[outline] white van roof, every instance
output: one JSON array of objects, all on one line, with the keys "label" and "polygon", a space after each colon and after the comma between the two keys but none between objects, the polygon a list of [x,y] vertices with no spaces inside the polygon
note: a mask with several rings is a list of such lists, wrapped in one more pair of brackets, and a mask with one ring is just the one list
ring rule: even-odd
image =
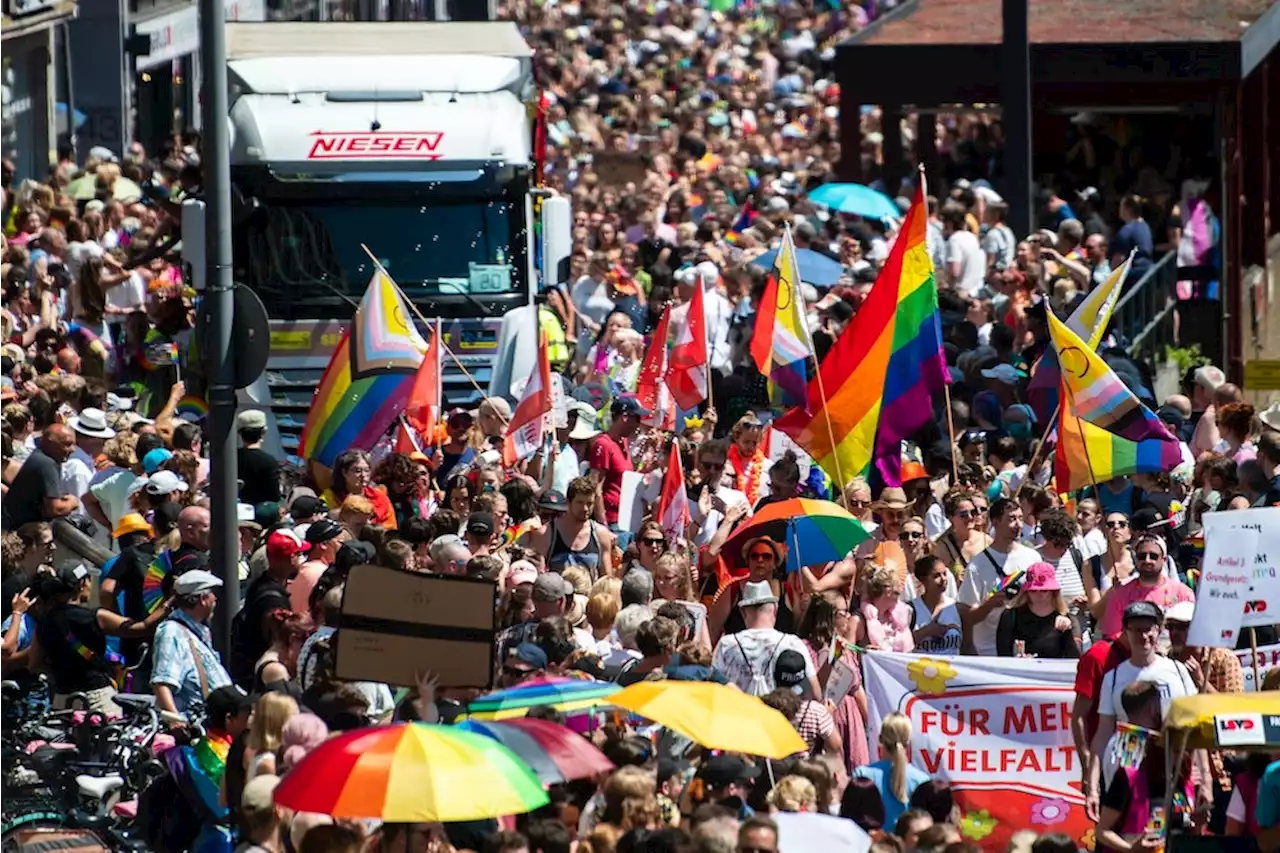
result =
[{"label": "white van roof", "polygon": [[227,58],[229,62],[241,59],[354,55],[389,56],[478,55],[530,59],[532,52],[513,21],[496,22],[310,22],[226,23]]}]

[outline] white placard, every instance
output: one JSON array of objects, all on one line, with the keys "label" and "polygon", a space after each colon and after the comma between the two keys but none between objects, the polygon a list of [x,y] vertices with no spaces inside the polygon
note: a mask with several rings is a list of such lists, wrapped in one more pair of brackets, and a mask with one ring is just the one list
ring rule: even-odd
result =
[{"label": "white placard", "polygon": [[1210,524],[1211,514],[1205,517],[1205,549],[1197,591],[1195,613],[1188,633],[1187,644],[1194,647],[1218,647],[1232,649],[1236,647],[1253,576],[1252,567],[1258,551],[1258,532],[1250,527],[1234,528],[1230,525]]},{"label": "white placard", "polygon": [[623,530],[638,531],[643,521],[644,513],[644,502],[641,498],[644,487],[644,475],[633,471],[623,472],[622,479],[619,508],[618,523]]},{"label": "white placard", "polygon": [[[1280,667],[1280,644],[1258,646],[1257,653],[1257,667],[1259,679],[1265,679],[1269,670],[1276,667]],[[1235,653],[1240,663],[1243,672],[1244,682],[1244,688],[1246,692],[1253,692],[1259,689],[1259,685],[1255,683],[1254,674],[1254,652],[1250,649],[1237,649]]]},{"label": "white placard", "polygon": [[[1257,551],[1253,564],[1252,586],[1245,601],[1242,627],[1266,626],[1280,622],[1280,506],[1210,513],[1204,516],[1207,537],[1209,529],[1221,525],[1233,530],[1248,527],[1258,532]],[[1197,601],[1201,597],[1197,589]]]},{"label": "white placard", "polygon": [[854,665],[848,664],[843,657],[836,660],[832,666],[824,692],[824,699],[830,701],[834,704],[838,704],[848,692],[854,681],[855,676]]},{"label": "white placard", "polygon": [[867,853],[871,845],[871,837],[851,820],[817,813],[794,813],[780,812],[772,816],[778,828],[778,841],[780,853],[811,853],[824,850],[833,851],[838,850],[844,853]]},{"label": "white placard", "polygon": [[1262,713],[1241,713],[1235,714],[1219,715],[1215,717],[1215,726],[1217,742],[1220,746],[1226,747],[1262,745],[1266,743]]}]

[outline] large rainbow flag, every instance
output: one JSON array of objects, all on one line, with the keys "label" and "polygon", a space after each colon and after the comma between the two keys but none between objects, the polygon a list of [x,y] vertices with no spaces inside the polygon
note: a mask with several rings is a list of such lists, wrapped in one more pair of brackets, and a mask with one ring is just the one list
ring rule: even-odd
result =
[{"label": "large rainbow flag", "polygon": [[1098,354],[1070,328],[1049,311],[1048,320],[1062,375],[1061,395],[1062,403],[1055,470],[1058,491],[1065,491],[1135,473],[1154,473],[1170,471],[1182,461],[1179,442],[1158,418],[1145,407]]},{"label": "large rainbow flag", "polygon": [[300,441],[300,456],[331,468],[338,455],[349,448],[370,450],[403,409],[428,345],[412,323],[409,306],[399,288],[381,268],[373,276],[351,324],[344,333],[321,380]]},{"label": "large rainbow flag", "polygon": [[[900,484],[901,442],[931,419],[933,396],[950,381],[944,354],[935,275],[926,244],[926,210],[923,174],[915,198],[889,256],[865,302],[821,364],[821,381],[809,382],[810,414],[801,408],[791,409],[776,424],[802,446],[842,488],[849,478],[867,472],[874,460],[888,485]],[[830,394],[823,400],[822,388]]]},{"label": "large rainbow flag", "polygon": [[804,314],[804,303],[800,288],[800,279],[792,233],[787,229],[775,261],[775,266],[760,303],[751,346],[751,354],[759,370],[769,381],[770,398],[780,408],[802,407],[809,412],[807,387],[810,376],[809,360],[815,356]]}]

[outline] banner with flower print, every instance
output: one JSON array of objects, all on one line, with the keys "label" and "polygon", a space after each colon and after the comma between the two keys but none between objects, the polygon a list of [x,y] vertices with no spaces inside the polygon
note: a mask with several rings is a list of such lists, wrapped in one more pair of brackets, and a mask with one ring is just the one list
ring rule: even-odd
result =
[{"label": "banner with flower print", "polygon": [[869,705],[868,735],[873,755],[878,741],[880,719],[892,712],[904,713],[913,723],[912,763],[932,777],[950,780],[961,815],[958,825],[963,836],[990,851],[1004,851],[1011,835],[1019,829],[1066,833],[1087,851],[1094,848],[1093,824],[1086,817],[1080,787],[1081,769],[1073,742],[1070,723],[1076,661],[978,657],[933,657],[870,651],[863,657],[864,683]]}]

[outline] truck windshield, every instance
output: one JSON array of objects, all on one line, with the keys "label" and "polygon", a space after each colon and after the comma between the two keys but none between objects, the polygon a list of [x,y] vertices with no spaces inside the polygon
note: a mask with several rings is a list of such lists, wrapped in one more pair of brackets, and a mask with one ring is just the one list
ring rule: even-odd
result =
[{"label": "truck windshield", "polygon": [[373,271],[373,264],[360,246],[366,244],[401,287],[414,299],[460,294],[495,295],[522,291],[525,285],[519,263],[523,255],[523,208],[504,200],[489,200],[425,205],[417,201],[290,200],[282,202],[263,202],[256,223],[242,234],[245,256],[237,263],[250,286],[260,294],[274,316],[280,316],[273,303],[297,314],[297,309],[359,299]]}]

